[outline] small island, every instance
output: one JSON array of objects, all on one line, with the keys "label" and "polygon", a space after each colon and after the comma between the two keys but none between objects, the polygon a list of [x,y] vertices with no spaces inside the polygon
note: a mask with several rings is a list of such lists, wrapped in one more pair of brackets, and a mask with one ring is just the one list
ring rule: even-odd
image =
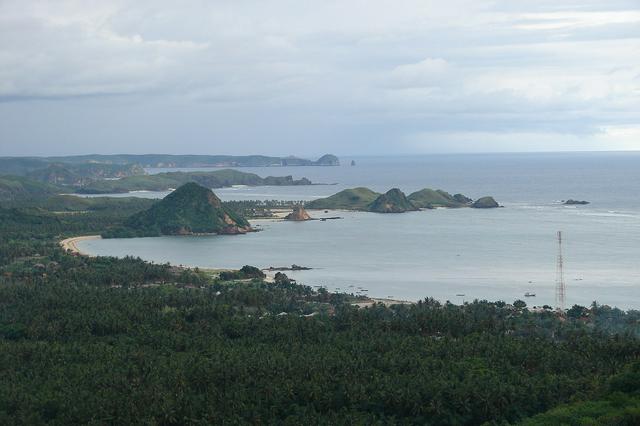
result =
[{"label": "small island", "polygon": [[180,187],[160,201],[154,204],[148,209],[135,214],[127,219],[122,227],[106,231],[101,235],[105,238],[121,237],[133,237],[169,235],[226,234],[243,234],[254,230],[243,216],[223,205],[220,199],[209,189],[192,182]]},{"label": "small island", "polygon": [[570,199],[562,202],[565,205],[585,205],[590,204],[590,202],[582,200],[582,201]]},{"label": "small island", "polygon": [[425,188],[406,196],[400,189],[394,188],[384,194],[381,194],[364,187],[358,187],[341,191],[329,197],[314,200],[304,205],[308,209],[330,209],[362,211],[384,213],[399,213],[424,209],[447,208],[496,208],[500,206],[493,197],[487,196],[474,200],[462,194],[452,195],[445,191]]},{"label": "small island", "polygon": [[402,191],[396,188],[394,188],[376,198],[368,207],[367,211],[379,213],[401,213],[409,211],[415,211],[419,209],[410,202]]}]

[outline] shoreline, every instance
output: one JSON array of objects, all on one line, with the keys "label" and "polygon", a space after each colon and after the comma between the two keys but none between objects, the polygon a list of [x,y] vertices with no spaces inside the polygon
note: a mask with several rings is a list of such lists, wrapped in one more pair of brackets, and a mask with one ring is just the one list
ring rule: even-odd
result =
[{"label": "shoreline", "polygon": [[99,235],[90,235],[86,236],[81,236],[68,238],[63,240],[58,243],[64,251],[67,251],[78,255],[90,257],[96,257],[94,256],[83,252],[78,248],[77,243],[81,241],[92,240],[97,240],[103,238]]},{"label": "shoreline", "polygon": [[[80,236],[68,238],[60,241],[59,244],[63,250],[77,255],[89,257],[96,257],[96,256],[83,252],[78,248],[77,243],[82,241],[103,239],[100,235],[89,235],[87,236]],[[380,303],[387,306],[401,304],[415,304],[416,302],[405,300],[389,299],[381,298],[367,297],[367,299],[357,302],[352,303],[353,306],[357,306],[362,308],[371,306],[376,303]],[[233,269],[225,268],[214,268],[180,265],[179,268],[197,268],[202,271],[214,274],[219,273],[222,271],[229,271]],[[268,283],[275,283],[275,271],[264,271],[265,275],[264,281]]]}]

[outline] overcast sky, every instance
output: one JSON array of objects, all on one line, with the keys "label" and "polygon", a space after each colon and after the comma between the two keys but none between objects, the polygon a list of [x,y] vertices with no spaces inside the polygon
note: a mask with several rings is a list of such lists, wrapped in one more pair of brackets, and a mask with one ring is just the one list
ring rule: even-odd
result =
[{"label": "overcast sky", "polygon": [[347,0],[299,1],[240,0],[228,1],[60,1],[0,0],[0,155],[34,155],[100,153],[296,154],[309,157],[328,152],[339,154],[391,154],[457,152],[587,150],[640,150],[640,2],[611,0],[461,1]]}]

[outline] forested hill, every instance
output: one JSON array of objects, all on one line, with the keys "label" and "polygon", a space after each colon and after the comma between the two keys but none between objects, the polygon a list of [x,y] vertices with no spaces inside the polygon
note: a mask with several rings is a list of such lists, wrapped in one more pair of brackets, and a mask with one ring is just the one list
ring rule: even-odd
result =
[{"label": "forested hill", "polygon": [[133,215],[126,220],[123,227],[103,233],[107,237],[121,237],[200,234],[207,233],[230,234],[241,234],[252,231],[250,224],[244,217],[224,205],[212,191],[195,183],[187,183],[174,191],[148,209]]}]

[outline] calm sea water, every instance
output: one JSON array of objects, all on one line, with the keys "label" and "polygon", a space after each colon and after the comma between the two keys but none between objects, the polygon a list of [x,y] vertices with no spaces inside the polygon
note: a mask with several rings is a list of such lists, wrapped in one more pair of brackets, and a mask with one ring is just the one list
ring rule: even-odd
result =
[{"label": "calm sea water", "polygon": [[[304,284],[325,286],[331,289],[387,297],[415,300],[428,297],[457,302],[479,299],[512,301],[530,291],[537,297],[525,299],[531,305],[553,304],[557,250],[556,231],[563,230],[567,304],[588,304],[595,300],[624,308],[640,308],[640,153],[565,153],[553,154],[444,155],[388,158],[355,157],[357,166],[269,168],[242,168],[262,176],[291,174],[296,178],[305,176],[316,182],[337,184],[294,187],[251,187],[230,188],[214,191],[223,199],[275,199],[308,200],[329,195],[347,187],[364,186],[381,191],[397,186],[408,193],[425,187],[440,188],[475,198],[491,194],[506,208],[486,210],[467,209],[426,211],[392,215],[356,212],[328,212],[328,216],[339,214],[345,219],[299,223],[264,221],[257,222],[265,231],[242,236],[170,237],[83,241],[80,249],[93,254],[122,256],[133,255],[154,261],[205,267],[237,268],[247,264],[263,267],[296,264],[312,267],[314,270],[286,273]],[[559,201],[569,198],[590,200],[590,206],[564,207]],[[163,197],[164,193],[137,193],[143,196]],[[347,165],[352,158],[342,158]]]}]

